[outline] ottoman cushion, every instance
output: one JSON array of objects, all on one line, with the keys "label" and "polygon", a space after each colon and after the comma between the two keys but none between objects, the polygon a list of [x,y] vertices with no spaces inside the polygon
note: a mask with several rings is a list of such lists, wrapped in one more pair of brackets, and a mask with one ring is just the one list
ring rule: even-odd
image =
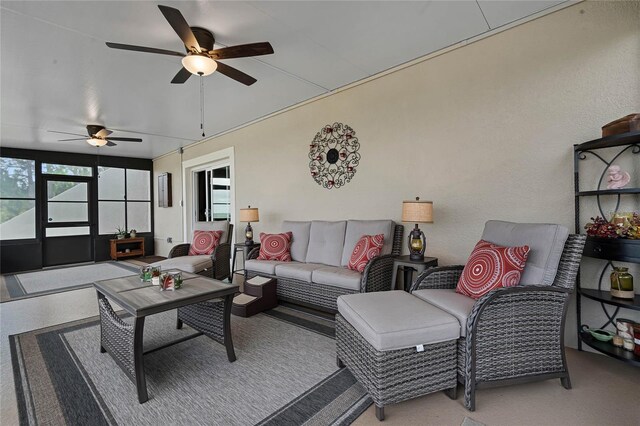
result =
[{"label": "ottoman cushion", "polygon": [[210,255],[197,255],[193,256],[179,256],[152,263],[151,266],[156,267],[160,266],[163,270],[174,269],[178,269],[187,272],[196,273],[212,267],[213,263]]},{"label": "ottoman cushion", "polygon": [[460,326],[456,317],[406,292],[400,290],[395,291],[351,294],[340,296],[337,301],[338,311],[359,333],[366,340],[378,351],[384,351],[407,348],[423,344],[431,344],[458,339],[460,335]]},{"label": "ottoman cushion", "polygon": [[456,292],[455,289],[425,289],[415,291],[411,294],[451,314],[457,318],[460,324],[460,333],[462,337],[466,337],[466,329],[467,319],[471,313],[476,300],[472,298]]}]

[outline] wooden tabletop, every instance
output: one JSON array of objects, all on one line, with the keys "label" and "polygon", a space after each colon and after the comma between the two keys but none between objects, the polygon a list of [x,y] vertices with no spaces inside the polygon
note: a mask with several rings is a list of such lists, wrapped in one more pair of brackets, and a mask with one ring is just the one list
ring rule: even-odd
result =
[{"label": "wooden tabletop", "polygon": [[200,302],[233,294],[239,291],[239,286],[199,276],[185,280],[181,289],[173,291],[160,291],[160,286],[154,286],[147,282],[141,282],[139,276],[135,275],[120,278],[98,281],[93,284],[96,290],[115,302],[130,314],[136,317],[142,317]]}]

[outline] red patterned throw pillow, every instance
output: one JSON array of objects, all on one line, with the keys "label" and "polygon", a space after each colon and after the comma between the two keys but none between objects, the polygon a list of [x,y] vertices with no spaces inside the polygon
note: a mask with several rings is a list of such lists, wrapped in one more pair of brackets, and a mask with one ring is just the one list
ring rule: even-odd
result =
[{"label": "red patterned throw pillow", "polygon": [[519,282],[530,250],[529,246],[511,247],[499,246],[481,239],[476,245],[465,266],[456,288],[457,292],[476,299],[497,288],[516,286]]},{"label": "red patterned throw pillow", "polygon": [[260,233],[261,244],[259,253],[258,260],[266,260],[291,261],[290,249],[292,237],[292,232],[284,232],[286,233],[274,234],[270,234]]},{"label": "red patterned throw pillow", "polygon": [[384,242],[384,234],[379,234],[377,235],[363,235],[355,246],[347,266],[348,268],[362,273],[370,260],[380,255],[381,250]]},{"label": "red patterned throw pillow", "polygon": [[192,256],[197,255],[211,255],[219,243],[221,237],[223,232],[221,231],[207,231],[195,230],[193,240],[190,245],[188,255]]}]

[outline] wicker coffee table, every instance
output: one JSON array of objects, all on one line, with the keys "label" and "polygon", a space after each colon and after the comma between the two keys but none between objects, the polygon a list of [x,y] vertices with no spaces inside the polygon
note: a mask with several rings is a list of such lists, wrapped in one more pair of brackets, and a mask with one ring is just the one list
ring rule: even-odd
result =
[{"label": "wicker coffee table", "polygon": [[[99,281],[94,283],[97,292],[101,329],[100,351],[109,353],[136,386],[139,402],[144,404],[148,399],[144,367],[144,355],[204,334],[223,344],[226,348],[228,358],[231,363],[236,359],[230,332],[230,316],[233,297],[238,291],[238,286],[199,276],[186,278],[181,289],[174,291],[160,291],[159,287],[143,282],[136,275],[121,278]],[[178,308],[178,329],[183,321],[200,332],[147,351],[143,352],[143,331],[146,316]],[[114,301],[135,319],[133,324],[126,323],[115,314],[109,300]]]}]

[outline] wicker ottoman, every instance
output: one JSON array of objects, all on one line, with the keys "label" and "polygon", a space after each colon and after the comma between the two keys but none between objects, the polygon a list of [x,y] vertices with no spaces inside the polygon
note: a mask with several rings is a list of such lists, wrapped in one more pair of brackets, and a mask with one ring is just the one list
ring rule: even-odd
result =
[{"label": "wicker ottoman", "polygon": [[376,406],[376,415],[379,420],[384,420],[384,406],[442,390],[446,390],[448,396],[455,399],[457,382],[457,359],[456,342],[459,337],[460,325],[455,317],[403,291],[363,293],[338,297],[338,312],[336,319],[337,362],[339,367],[346,366],[370,394]]}]

